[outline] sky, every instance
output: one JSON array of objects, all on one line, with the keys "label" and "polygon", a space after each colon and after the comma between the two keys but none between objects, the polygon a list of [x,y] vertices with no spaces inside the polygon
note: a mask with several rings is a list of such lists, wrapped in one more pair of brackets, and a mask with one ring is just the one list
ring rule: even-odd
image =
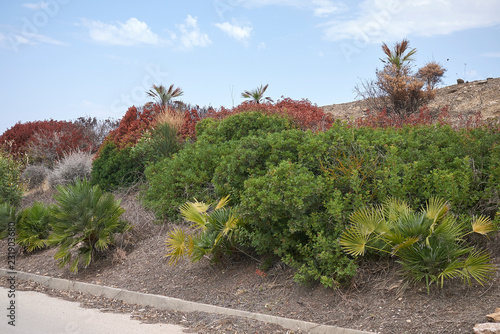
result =
[{"label": "sky", "polygon": [[251,0],[143,0],[139,1],[117,0],[1,0],[0,9],[0,134],[17,123],[44,119],[73,120],[79,117],[121,118],[131,105],[141,106],[152,100],[146,94],[153,84],[180,87],[185,93],[179,100],[193,105],[231,108],[244,101],[240,93],[269,84],[266,95],[276,100],[287,97],[297,100],[305,98],[319,106],[353,101],[356,97],[354,87],[363,80],[375,78],[375,70],[383,67],[381,46],[384,41],[390,46],[404,38],[409,39],[411,48],[416,48],[414,71],[431,61],[437,61],[447,69],[443,85],[455,84],[458,77],[470,81],[500,76],[500,0]]}]

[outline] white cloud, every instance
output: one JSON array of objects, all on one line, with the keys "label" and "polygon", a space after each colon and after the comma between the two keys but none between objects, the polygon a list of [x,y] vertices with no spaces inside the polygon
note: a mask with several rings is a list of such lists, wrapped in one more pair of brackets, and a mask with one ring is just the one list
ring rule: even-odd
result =
[{"label": "white cloud", "polygon": [[150,27],[144,22],[142,22],[135,18],[131,18],[125,22],[127,23],[108,24],[98,21],[84,21],[84,25],[88,28],[90,38],[95,41],[98,42],[115,45],[131,46],[145,44],[157,45],[161,42],[161,38],[151,31]]},{"label": "white cloud", "polygon": [[382,40],[386,42],[403,38],[410,35],[425,36],[444,35],[459,31],[475,28],[487,27],[500,24],[500,2],[496,0],[477,0],[473,1],[465,0],[434,0],[407,1],[393,0],[388,1],[370,0],[364,0],[359,6],[358,14],[355,18],[347,20],[333,20],[323,25],[326,39],[334,41],[349,39],[362,41],[368,43],[378,43]]},{"label": "white cloud", "polygon": [[29,33],[23,32],[19,32],[15,31],[8,34],[0,33],[0,47],[5,49],[9,49],[14,51],[18,51],[19,47],[23,45],[33,45],[45,43],[45,44],[60,45],[68,45],[61,41],[52,38],[42,34]]},{"label": "white cloud", "polygon": [[313,11],[314,15],[321,17],[329,16],[330,15],[342,11],[347,7],[341,1],[327,0],[246,0],[239,3],[239,4],[247,8],[269,6],[273,5],[278,6],[284,6],[295,7],[301,9],[309,9]]},{"label": "white cloud", "polygon": [[202,33],[197,23],[197,18],[190,15],[188,15],[185,21],[185,23],[177,25],[177,26],[181,33],[180,40],[184,49],[191,49],[194,47],[205,47],[211,44],[211,41],[207,34]]},{"label": "white cloud", "polygon": [[261,42],[258,46],[258,49],[266,49],[266,43],[265,42]]},{"label": "white cloud", "polygon": [[241,26],[236,24],[232,24],[228,22],[225,22],[221,23],[216,23],[215,26],[221,30],[229,36],[241,42],[246,43],[250,37],[250,34],[252,30],[252,27],[248,26]]},{"label": "white cloud", "polygon": [[36,3],[23,3],[22,6],[29,9],[34,10],[39,10],[48,8],[48,3],[47,3],[43,1],[42,2]]},{"label": "white cloud", "polygon": [[313,0],[312,3],[314,7],[314,14],[317,16],[321,17],[325,17],[338,12],[344,7],[342,6],[336,5],[333,1],[327,0]]}]

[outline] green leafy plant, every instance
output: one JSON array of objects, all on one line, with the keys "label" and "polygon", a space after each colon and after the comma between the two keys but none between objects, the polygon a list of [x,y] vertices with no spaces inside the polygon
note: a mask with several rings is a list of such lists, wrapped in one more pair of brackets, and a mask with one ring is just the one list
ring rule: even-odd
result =
[{"label": "green leafy plant", "polygon": [[234,237],[241,222],[234,209],[225,207],[229,201],[229,196],[225,196],[214,207],[201,201],[187,202],[179,208],[183,218],[187,221],[192,223],[197,232],[192,235],[186,235],[185,231],[181,229],[176,229],[168,234],[166,242],[169,260],[169,264],[174,265],[182,258],[186,256],[190,257],[192,262],[197,262],[206,256],[212,259],[217,259],[225,252],[229,252],[234,244]]},{"label": "green leafy plant", "polygon": [[16,211],[16,207],[13,206],[8,203],[0,203],[0,240],[3,239],[7,238],[9,235],[9,223],[14,223],[13,227],[15,228],[15,224],[16,225],[18,220],[18,216]]},{"label": "green leafy plant", "polygon": [[131,156],[136,159],[143,161],[143,165],[148,165],[169,157],[180,150],[181,145],[177,137],[178,129],[169,123],[165,122],[166,123],[159,123],[149,131],[145,133],[137,143],[131,150]]},{"label": "green leafy plant", "polygon": [[50,234],[51,228],[50,229],[51,213],[51,207],[39,202],[35,202],[32,206],[24,210],[20,213],[20,217],[16,226],[17,232],[17,244],[24,247],[28,253],[37,250],[44,249],[48,244],[47,240]]},{"label": "green leafy plant", "polygon": [[478,233],[484,235],[494,230],[491,220],[483,216],[477,217],[473,220],[469,230],[462,226],[455,216],[449,213],[449,204],[443,200],[435,198],[431,198],[420,212],[414,212],[405,201],[391,198],[383,206],[372,208],[364,208],[356,211],[350,216],[351,226],[341,235],[340,244],[347,253],[354,256],[364,255],[368,250],[397,256],[404,277],[415,282],[425,281],[428,292],[432,283],[442,287],[445,280],[459,278],[470,284],[472,279],[482,284],[495,272],[495,267],[490,263],[489,256],[486,252],[466,244],[466,236],[471,233]]},{"label": "green leafy plant", "polygon": [[131,147],[127,147],[120,149],[112,142],[105,142],[100,149],[99,156],[93,161],[91,175],[92,183],[98,185],[103,189],[109,190],[132,185],[140,181],[144,176],[144,162],[140,159],[136,159],[131,153]]},{"label": "green leafy plant", "polygon": [[8,203],[13,205],[17,205],[20,201],[22,196],[22,189],[20,180],[21,176],[22,163],[15,159],[0,146],[0,203]]},{"label": "green leafy plant", "polygon": [[120,201],[115,200],[112,194],[103,192],[98,186],[92,186],[87,180],[77,181],[74,185],[57,187],[58,193],[54,197],[57,202],[53,210],[52,233],[49,239],[49,244],[60,247],[54,257],[59,262],[59,266],[63,267],[70,262],[70,271],[77,273],[80,260],[84,267],[88,267],[98,254],[103,252],[113,245],[114,234],[124,232],[132,227],[119,217],[126,211],[120,205]]}]

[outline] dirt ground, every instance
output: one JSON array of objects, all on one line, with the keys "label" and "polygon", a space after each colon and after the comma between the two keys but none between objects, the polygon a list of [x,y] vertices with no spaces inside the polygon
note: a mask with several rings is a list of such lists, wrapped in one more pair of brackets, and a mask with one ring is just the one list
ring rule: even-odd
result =
[{"label": "dirt ground", "polygon": [[[186,260],[173,267],[167,264],[164,242],[168,231],[174,224],[154,224],[154,215],[140,206],[135,194],[118,193],[117,197],[122,199],[122,206],[126,209],[125,218],[135,225],[134,230],[116,243],[119,248],[75,275],[65,269],[59,269],[53,257],[55,248],[28,254],[18,255],[15,270],[149,293],[220,306],[343,327],[382,333],[471,333],[474,324],[486,322],[486,316],[500,306],[500,275],[499,271],[485,286],[474,285],[470,287],[459,281],[448,282],[443,289],[433,289],[429,295],[424,286],[409,286],[403,282],[398,274],[398,265],[391,261],[371,262],[362,263],[351,286],[339,289],[326,289],[320,285],[302,286],[294,282],[292,270],[278,262],[262,276],[259,261],[243,255],[218,264],[211,264],[206,261],[193,264]],[[166,312],[123,303],[111,300],[74,293],[61,293],[49,290],[28,282],[20,282],[18,289],[33,289],[79,301],[85,306],[128,313],[133,317],[148,322],[178,323],[198,333],[302,333],[283,329],[278,326],[250,320],[199,313]],[[500,234],[496,234],[486,243],[496,266],[500,266]],[[52,191],[31,194],[24,198],[23,205],[28,207],[34,200],[51,202]],[[4,241],[0,243],[1,252],[6,256],[6,245]]]}]

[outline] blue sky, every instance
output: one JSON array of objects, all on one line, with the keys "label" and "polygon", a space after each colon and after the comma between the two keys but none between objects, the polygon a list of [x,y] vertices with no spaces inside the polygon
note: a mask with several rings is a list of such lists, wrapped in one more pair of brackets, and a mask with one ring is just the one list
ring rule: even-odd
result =
[{"label": "blue sky", "polygon": [[269,83],[267,95],[276,100],[282,96],[297,99],[307,98],[318,106],[355,100],[354,86],[362,79],[374,78],[375,68],[381,68],[381,42],[391,44],[406,37],[417,50],[415,69],[434,59],[447,68],[444,81],[447,86],[460,78],[470,81],[500,76],[500,0],[373,0],[351,1],[321,0],[187,0],[183,1],[53,0],[1,0],[0,7],[0,90],[1,103],[0,134],[18,122],[48,119],[71,120],[82,116],[121,118],[130,105],[140,106],[149,101],[145,93],[154,84],[174,85],[183,89],[182,101],[202,106],[229,107],[242,103],[241,92]]}]

